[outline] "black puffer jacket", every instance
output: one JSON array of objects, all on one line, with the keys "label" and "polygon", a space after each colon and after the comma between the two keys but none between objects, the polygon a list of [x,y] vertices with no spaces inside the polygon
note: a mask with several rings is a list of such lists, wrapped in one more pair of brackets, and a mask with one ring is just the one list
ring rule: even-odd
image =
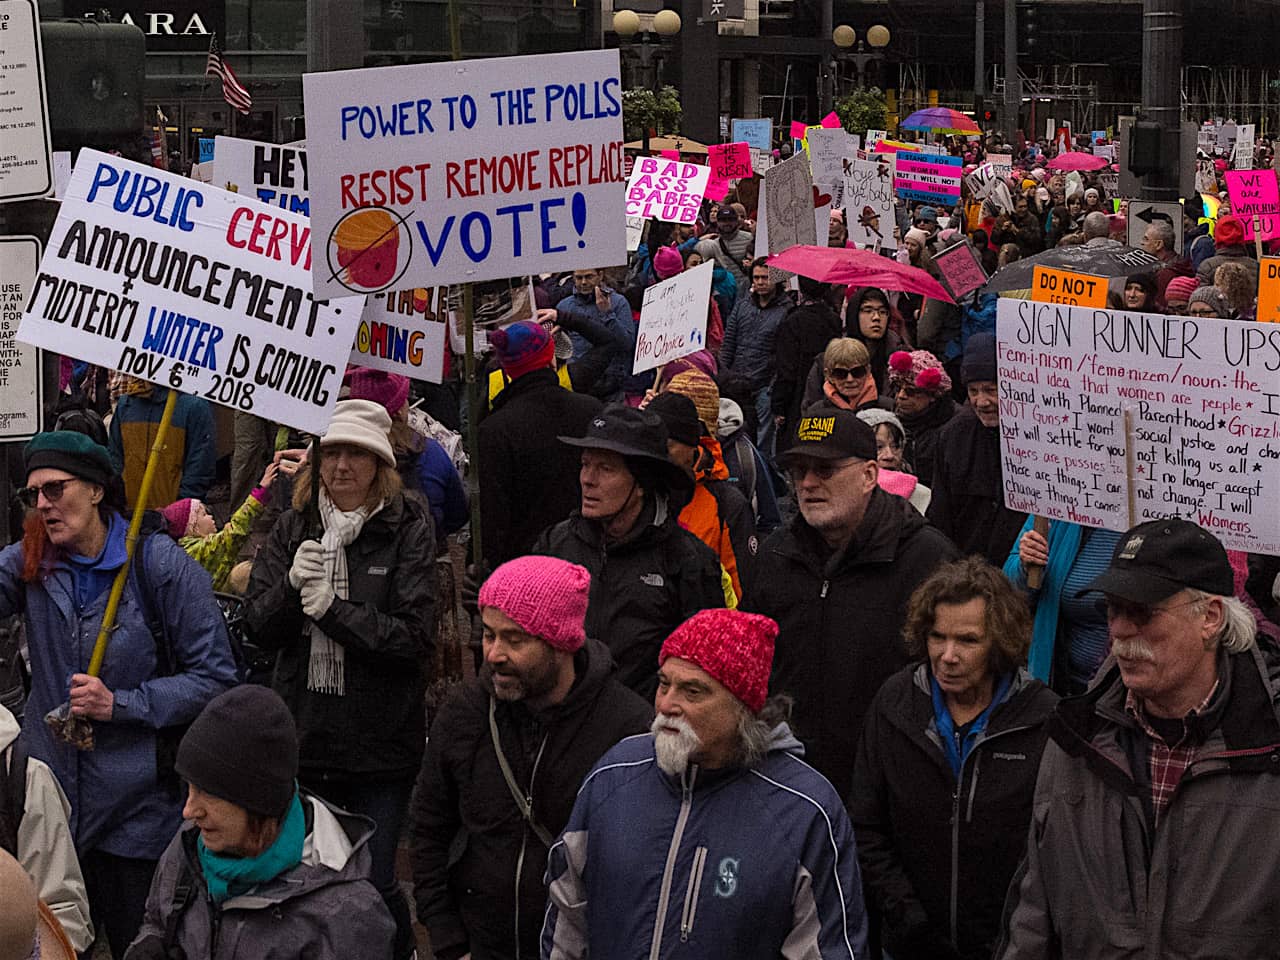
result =
[{"label": "black puffer jacket", "polygon": [[935,960],[939,942],[950,944],[965,959],[989,958],[1000,929],[1002,907],[1010,881],[1024,852],[1039,762],[1047,737],[1045,722],[1057,701],[1056,694],[1021,670],[1015,676],[1004,700],[993,710],[986,730],[965,760],[958,784],[943,753],[934,715],[929,667],[923,663],[904,668],[884,683],[865,719],[849,803],[865,888],[882,915],[885,946],[896,960]]},{"label": "black puffer jacket", "polygon": [[[514,956],[535,960],[547,897],[543,877],[548,850],[520,815],[498,763],[487,720],[492,686],[486,679],[475,679],[453,690],[434,720],[412,807],[412,863],[418,916],[429,931],[434,955],[441,960],[453,960],[469,951],[474,960],[500,960]],[[522,702],[496,702],[495,715],[499,738],[517,784],[532,801],[533,817],[554,837],[567,823],[581,782],[601,756],[622,738],[649,730],[653,708],[612,676],[612,659],[605,645],[590,639],[575,657],[577,679],[564,702],[535,714]]]},{"label": "black puffer jacket", "polygon": [[325,633],[343,646],[345,658],[345,694],[340,697],[306,690],[310,645],[299,595],[287,578],[298,545],[310,535],[306,515],[291,509],[281,515],[254,562],[245,605],[245,620],[257,643],[278,653],[273,686],[289,706],[299,729],[301,766],[303,771],[386,776],[414,776],[420,767],[425,735],[424,692],[435,643],[436,578],[433,566],[435,541],[430,518],[422,505],[399,494],[367,522],[360,535],[346,550],[351,600],[336,599],[318,623]]},{"label": "black puffer jacket", "polygon": [[825,350],[830,340],[842,335],[841,318],[823,301],[805,301],[788,312],[779,325],[775,340],[775,378],[771,395],[772,415],[787,418],[777,433],[777,448],[780,453],[792,445],[793,435],[803,410],[803,400],[807,378],[815,358]]},{"label": "black puffer jacket", "polygon": [[805,759],[819,770],[844,797],[848,795],[862,719],[881,683],[909,661],[900,636],[908,600],[914,588],[941,564],[956,558],[955,546],[928,524],[907,501],[876,488],[854,540],[836,556],[800,515],[766,541],[756,561],[754,589],[747,594],[741,609],[768,615],[780,623],[769,692],[790,694],[795,700],[792,729],[806,747]]},{"label": "black puffer jacket", "polygon": [[941,428],[953,418],[959,408],[949,394],[944,394],[932,403],[921,413],[914,415],[897,414],[907,432],[907,438],[903,456],[921,482],[932,487],[935,468],[935,452]]},{"label": "black puffer jacket", "polygon": [[985,427],[967,404],[940,431],[934,454],[932,497],[926,515],[929,521],[952,540],[964,555],[978,554],[995,566],[1002,568],[1026,520],[1027,514],[1007,508],[1004,503],[999,427]]},{"label": "black puffer jacket", "polygon": [[713,551],[680,525],[664,498],[649,497],[634,528],[624,539],[606,544],[601,524],[583,518],[579,512],[544,532],[531,552],[556,557],[584,566],[592,575],[586,623],[587,635],[600,638],[608,647],[618,665],[618,680],[651,702],[657,685],[657,657],[664,639],[681,623],[698,610],[725,606],[719,561]]}]

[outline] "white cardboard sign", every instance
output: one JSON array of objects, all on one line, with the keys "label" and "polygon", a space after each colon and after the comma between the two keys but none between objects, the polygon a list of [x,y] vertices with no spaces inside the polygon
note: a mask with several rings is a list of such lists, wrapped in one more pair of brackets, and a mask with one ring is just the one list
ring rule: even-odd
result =
[{"label": "white cardboard sign", "polygon": [[312,217],[317,240],[312,289],[321,297],[486,280],[625,263],[625,222],[616,198],[623,179],[622,103],[618,50],[596,51],[385,67],[304,74]]},{"label": "white cardboard sign", "polygon": [[893,187],[894,175],[893,155],[883,155],[877,160],[854,159],[844,177],[844,209],[849,238],[860,247],[878,250],[895,250],[894,228],[895,224]]},{"label": "white cardboard sign", "polygon": [[39,350],[17,341],[16,336],[28,297],[37,274],[41,255],[40,241],[34,236],[0,236],[0,440],[11,441],[28,439],[40,430],[41,398],[41,367]]},{"label": "white cardboard sign", "polygon": [[[1183,516],[1210,530],[1230,549],[1280,555],[1280,389],[1275,372],[1280,362],[1280,330],[1263,329],[1277,325],[1077,307],[1001,298],[997,321],[997,374],[1000,387],[1000,429],[1005,502],[1011,509],[1120,532],[1148,519]],[[1133,487],[1134,515],[1129,511],[1129,485]]]},{"label": "white cardboard sign", "polygon": [[638,157],[626,188],[625,212],[627,217],[653,218],[666,222],[692,224],[696,222],[699,210],[707,189],[711,171],[710,167],[658,157]]},{"label": "white cardboard sign", "polygon": [[[419,288],[414,290],[391,291],[369,295],[358,325],[350,357],[351,363],[434,383],[442,382],[447,323],[443,316],[448,306],[437,301],[446,288]],[[433,318],[438,309],[441,319]],[[437,302],[432,304],[433,294]]]},{"label": "white cardboard sign", "polygon": [[307,153],[304,147],[272,144],[232,137],[216,136],[211,181],[221,188],[248,196],[272,206],[306,215],[310,212]]},{"label": "white cardboard sign", "polygon": [[87,149],[81,151],[35,281],[18,336],[23,341],[321,435],[327,429],[363,305],[363,296],[320,303],[310,293],[311,230],[306,217],[151,167]]},{"label": "white cardboard sign", "polygon": [[0,0],[0,154],[0,202],[28,199],[50,195],[54,187],[49,116],[47,107],[37,0]]},{"label": "white cardboard sign", "polygon": [[638,328],[633,373],[640,373],[705,348],[708,307],[714,263],[707,261],[646,289]]}]

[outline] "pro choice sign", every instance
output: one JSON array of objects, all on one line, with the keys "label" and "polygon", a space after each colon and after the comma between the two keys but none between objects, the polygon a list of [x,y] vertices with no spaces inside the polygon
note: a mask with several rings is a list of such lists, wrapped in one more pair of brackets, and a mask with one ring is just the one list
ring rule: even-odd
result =
[{"label": "pro choice sign", "polygon": [[1108,280],[1104,277],[1036,266],[1033,272],[1032,301],[1079,306],[1105,308],[1107,304]]}]

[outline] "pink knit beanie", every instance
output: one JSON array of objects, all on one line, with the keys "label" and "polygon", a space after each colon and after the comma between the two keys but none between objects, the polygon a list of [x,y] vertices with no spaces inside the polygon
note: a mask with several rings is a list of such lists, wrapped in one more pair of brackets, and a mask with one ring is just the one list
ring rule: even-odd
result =
[{"label": "pink knit beanie", "polygon": [[169,534],[176,539],[190,535],[189,527],[194,513],[194,508],[197,501],[192,498],[183,498],[163,508],[159,511],[165,519]]},{"label": "pink knit beanie", "polygon": [[888,363],[889,368],[888,375],[890,392],[895,393],[903,385],[923,390],[934,396],[941,396],[952,389],[952,381],[940,362],[932,353],[922,350],[913,351],[897,351],[890,355]]},{"label": "pink knit beanie", "polygon": [[1196,277],[1176,276],[1169,281],[1165,291],[1165,300],[1188,300],[1199,286],[1199,282]]},{"label": "pink knit beanie", "polygon": [[691,662],[720,682],[753,713],[758,713],[765,704],[778,624],[767,616],[717,608],[700,611],[681,624],[664,642],[659,658],[659,667],[669,658],[674,657]]},{"label": "pink knit beanie", "polygon": [[684,268],[683,258],[675,246],[665,246],[659,248],[655,253],[653,259],[653,267],[655,275],[662,281],[682,272]]},{"label": "pink knit beanie", "polygon": [[590,574],[585,568],[557,558],[529,554],[504,563],[491,574],[479,590],[478,603],[480,607],[495,607],[518,624],[525,632],[544,640],[554,648],[568,652],[576,652],[585,642],[585,618],[590,587]]},{"label": "pink knit beanie", "polygon": [[365,367],[350,367],[343,378],[350,386],[349,399],[368,400],[381,404],[386,410],[389,416],[393,417],[404,407],[409,395],[410,381],[405,376]]}]

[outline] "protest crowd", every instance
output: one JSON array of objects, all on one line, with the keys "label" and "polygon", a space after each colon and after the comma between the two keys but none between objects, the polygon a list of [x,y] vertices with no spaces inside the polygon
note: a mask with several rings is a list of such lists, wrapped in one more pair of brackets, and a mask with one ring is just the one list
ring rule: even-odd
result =
[{"label": "protest crowd", "polygon": [[[728,149],[630,151],[610,208],[589,198],[581,222],[629,220],[626,262],[565,253],[564,268],[455,293],[401,281],[435,338],[434,368],[416,377],[369,351],[305,382],[333,387],[319,427],[263,389],[219,399],[143,364],[121,369],[71,349],[58,358],[58,393],[14,468],[20,507],[0,556],[0,614],[10,619],[23,683],[0,707],[0,960],[58,956],[139,960],[675,957],[885,960],[1280,957],[1280,564],[1276,490],[1261,464],[1276,454],[1280,337],[1268,253],[1280,253],[1280,194],[1273,232],[1229,190],[1241,150],[1206,152],[1176,214],[1118,194],[1112,138],[1081,135],[1009,143],[996,133],[854,131],[801,123],[800,138],[749,150],[746,176],[719,177]],[[1163,323],[1158,363],[1242,343],[1238,377],[1164,435],[1089,381],[1063,382],[1061,419],[1033,419],[1082,336],[1140,338]],[[357,210],[332,232],[349,291],[389,288],[385,264],[346,251],[396,251],[396,229]],[[1196,502],[1147,500],[1147,466],[1206,476],[1241,474]],[[283,349],[334,334],[337,299],[273,323]],[[663,215],[641,182],[670,169],[703,185]],[[1231,392],[1249,401],[1252,447],[1226,426]],[[1276,178],[1262,140],[1239,169]],[[324,145],[311,140],[312,217],[321,218],[316,182]],[[23,324],[52,318],[35,292]],[[1073,442],[1098,459],[1058,459]],[[75,248],[56,233],[45,260]],[[195,232],[181,242],[214,260]]]}]

